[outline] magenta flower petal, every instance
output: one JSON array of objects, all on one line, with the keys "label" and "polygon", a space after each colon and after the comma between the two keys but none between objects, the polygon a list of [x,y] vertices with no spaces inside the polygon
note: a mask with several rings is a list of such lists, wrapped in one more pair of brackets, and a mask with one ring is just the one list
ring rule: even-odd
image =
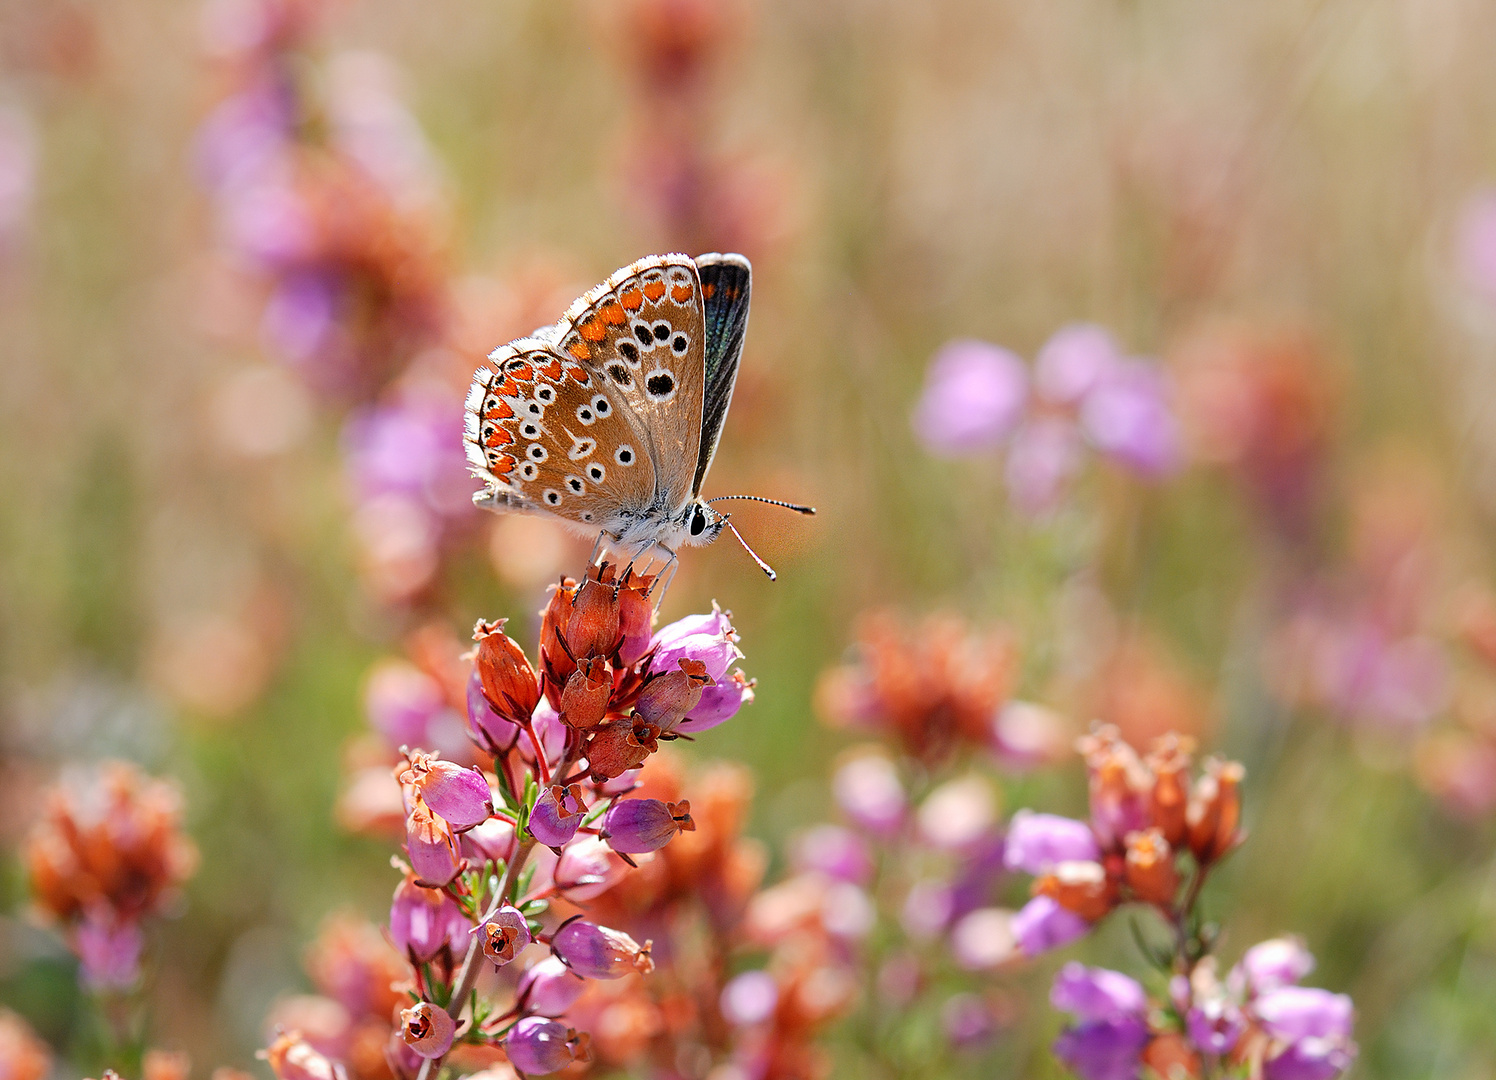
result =
[{"label": "magenta flower petal", "polygon": [[80,961],[79,978],[84,985],[93,990],[124,990],[133,986],[140,978],[140,959],[144,943],[140,927],[134,923],[115,923],[112,919],[98,920],[88,917],[77,928],[73,936],[73,944]]},{"label": "magenta flower petal", "polygon": [[1281,1039],[1290,1040],[1309,1038],[1348,1040],[1351,1033],[1354,1014],[1353,1004],[1349,996],[1315,988],[1287,986],[1267,992],[1253,1002],[1251,1010],[1269,1033]]},{"label": "magenta flower petal", "polygon": [[1135,361],[1120,365],[1086,396],[1081,412],[1081,423],[1089,439],[1098,451],[1147,478],[1160,478],[1176,470],[1182,462],[1181,440],[1176,419],[1169,404],[1170,388],[1165,374],[1154,366]]},{"label": "magenta flower petal", "polygon": [[1111,1020],[1127,1016],[1143,1017],[1147,1010],[1147,996],[1142,985],[1125,974],[1102,968],[1090,968],[1076,962],[1065,964],[1056,975],[1051,989],[1050,1002],[1057,1009],[1071,1014],[1081,1021]]},{"label": "magenta flower petal", "polygon": [[501,717],[488,703],[483,691],[481,679],[476,664],[468,680],[466,697],[468,726],[472,738],[481,747],[502,751],[513,747],[520,738],[522,729],[516,724]]},{"label": "magenta flower petal", "polygon": [[540,794],[530,815],[528,824],[530,832],[539,843],[555,848],[562,847],[574,837],[585,815],[586,811],[576,791],[547,786]]},{"label": "magenta flower petal", "polygon": [[415,963],[429,962],[446,947],[459,956],[465,950],[471,925],[458,904],[442,890],[418,886],[412,876],[407,876],[396,888],[392,902],[389,922],[391,939],[399,951]]},{"label": "magenta flower petal", "polygon": [[1128,1016],[1117,1019],[1087,1022],[1063,1031],[1053,1045],[1054,1054],[1083,1080],[1136,1080],[1140,1072],[1141,1054],[1150,1037],[1147,1025],[1141,1018]]},{"label": "magenta flower petal", "polygon": [[1019,870],[1037,877],[1050,872],[1057,863],[1068,861],[1099,861],[1101,854],[1090,826],[1083,822],[1055,815],[1038,813],[1022,808],[1014,816],[1009,825],[1003,854],[1004,864],[1009,870]]},{"label": "magenta flower petal", "polygon": [[678,671],[680,659],[689,659],[701,661],[714,681],[722,681],[729,666],[743,655],[736,645],[738,637],[731,624],[729,616],[714,603],[712,613],[686,617],[666,626],[655,634],[652,643],[654,651],[648,669],[654,673]]},{"label": "magenta flower petal", "polygon": [[907,806],[907,799],[895,765],[887,758],[874,753],[853,758],[837,769],[833,779],[833,794],[842,811],[854,824],[876,834],[887,835],[897,830],[903,821]]},{"label": "magenta flower petal", "polygon": [[559,1022],[537,1016],[529,1016],[517,1021],[503,1042],[505,1052],[514,1068],[524,1075],[546,1075],[559,1071],[572,1063],[577,1057],[574,1043],[575,1032]]},{"label": "magenta flower petal", "polygon": [[1005,477],[1012,503],[1021,512],[1031,517],[1042,517],[1056,509],[1081,462],[1081,442],[1074,424],[1064,418],[1042,417],[1023,424],[1013,436],[1005,465]]},{"label": "magenta flower petal", "polygon": [[927,375],[925,388],[911,419],[915,433],[930,452],[945,456],[957,456],[994,450],[1007,438],[1022,415],[1027,396],[1027,373],[1023,362],[1008,350],[977,340],[956,340],[943,347],[932,360]]},{"label": "magenta flower petal", "polygon": [[1313,970],[1315,962],[1300,938],[1284,937],[1267,940],[1248,949],[1232,973],[1232,984],[1242,984],[1240,988],[1249,994],[1258,995],[1283,987],[1294,985]]},{"label": "magenta flower petal", "polygon": [[1048,402],[1061,405],[1072,405],[1082,400],[1112,372],[1120,358],[1115,343],[1107,330],[1094,324],[1073,324],[1056,331],[1041,349],[1036,358],[1034,379],[1036,395]]},{"label": "magenta flower petal", "polygon": [[453,830],[459,832],[469,829],[488,819],[493,810],[492,793],[482,772],[474,768],[465,768],[440,759],[430,762],[429,771],[418,781],[427,805],[446,820]]},{"label": "magenta flower petal", "polygon": [[403,1041],[422,1058],[439,1058],[446,1054],[452,1045],[456,1026],[455,1021],[446,1011],[430,1002],[423,1001],[400,1012],[399,1032]]},{"label": "magenta flower petal", "polygon": [[675,731],[688,734],[698,733],[712,728],[734,717],[743,705],[751,703],[755,696],[752,682],[745,677],[740,669],[728,676],[718,680],[715,684],[704,687],[697,705],[692,708],[683,722],[676,726]]},{"label": "magenta flower petal", "polygon": [[528,923],[522,913],[511,905],[504,905],[475,929],[485,956],[497,966],[501,967],[513,961],[518,954],[531,944],[532,938]]}]

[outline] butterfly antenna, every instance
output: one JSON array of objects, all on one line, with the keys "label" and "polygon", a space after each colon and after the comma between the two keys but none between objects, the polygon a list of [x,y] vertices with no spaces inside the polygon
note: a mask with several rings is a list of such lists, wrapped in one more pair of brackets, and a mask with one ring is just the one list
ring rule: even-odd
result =
[{"label": "butterfly antenna", "polygon": [[726,500],[743,500],[756,501],[782,507],[804,515],[811,516],[815,515],[817,510],[813,507],[759,496],[747,495],[732,495],[730,496],[721,496],[706,500],[708,504]]},{"label": "butterfly antenna", "polygon": [[767,575],[771,581],[777,581],[777,575],[770,565],[755,552],[734,526],[724,517],[723,521],[751,557]]}]

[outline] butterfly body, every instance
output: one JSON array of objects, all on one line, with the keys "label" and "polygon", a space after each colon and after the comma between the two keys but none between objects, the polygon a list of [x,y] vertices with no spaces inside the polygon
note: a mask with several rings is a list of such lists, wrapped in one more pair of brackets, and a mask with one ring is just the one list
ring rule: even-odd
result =
[{"label": "butterfly body", "polygon": [[477,370],[466,401],[464,443],[473,475],[485,483],[473,500],[485,509],[551,516],[586,534],[604,536],[618,550],[637,553],[657,544],[674,553],[681,545],[711,543],[727,522],[700,498],[700,488],[715,452],[735,382],[748,311],[752,267],[740,255],[650,256],[622,269],[575,302],[557,323],[495,350]]}]

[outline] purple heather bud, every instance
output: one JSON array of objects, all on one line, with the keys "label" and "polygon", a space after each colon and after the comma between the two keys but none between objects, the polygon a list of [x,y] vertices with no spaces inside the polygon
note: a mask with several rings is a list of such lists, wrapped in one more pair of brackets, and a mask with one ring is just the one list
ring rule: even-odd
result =
[{"label": "purple heather bud", "polygon": [[1110,333],[1102,327],[1092,324],[1073,324],[1056,331],[1040,350],[1036,358],[1034,380],[1037,395],[1050,403],[1068,405],[1080,402],[1112,371],[1118,361],[1118,352]]},{"label": "purple heather bud", "polygon": [[506,862],[514,856],[517,847],[514,823],[500,817],[491,817],[486,821],[462,833],[459,839],[460,853],[473,864],[489,861]]},{"label": "purple heather bud", "polygon": [[132,922],[116,924],[112,919],[104,921],[88,918],[77,927],[73,937],[73,946],[80,960],[79,979],[86,987],[93,990],[124,990],[134,985],[140,977],[140,958],[143,947],[143,938],[139,926]]},{"label": "purple heather bud", "polygon": [[525,1011],[548,1017],[557,1017],[565,1013],[586,989],[586,981],[574,973],[557,956],[549,956],[530,968],[522,975],[517,988],[517,998]]},{"label": "purple heather bud", "polygon": [[731,624],[729,614],[722,612],[714,601],[712,613],[686,617],[664,627],[655,634],[652,643],[654,653],[648,665],[651,673],[669,673],[678,670],[681,659],[696,660],[705,665],[707,673],[715,681],[722,682],[729,666],[743,655],[734,643],[739,639]]},{"label": "purple heather bud", "polygon": [[1351,1034],[1354,1012],[1352,1000],[1347,996],[1316,988],[1288,986],[1270,991],[1260,996],[1252,1003],[1251,1010],[1268,1033],[1283,1040],[1314,1039],[1347,1040]]},{"label": "purple heather bud", "polygon": [[703,687],[699,701],[674,730],[688,734],[695,734],[715,727],[734,717],[743,705],[751,703],[755,699],[754,681],[747,678],[739,669],[718,680],[715,684]]},{"label": "purple heather bud", "polygon": [[798,871],[817,871],[838,880],[866,886],[874,874],[874,865],[866,844],[859,835],[848,829],[833,824],[823,824],[810,829],[799,838],[794,847],[793,864]]},{"label": "purple heather bud", "polygon": [[1090,440],[1100,452],[1145,477],[1158,478],[1175,471],[1181,463],[1181,449],[1178,425],[1169,405],[1169,385],[1163,373],[1151,365],[1133,361],[1118,366],[1085,398],[1080,420]]},{"label": "purple heather bud", "polygon": [[[547,762],[553,770],[558,767],[565,753],[570,730],[546,698],[542,697],[532,715],[531,727],[542,748]],[[528,736],[523,736],[518,743],[521,755],[527,763],[535,764],[534,746]]]},{"label": "purple heather bud", "polygon": [[442,887],[452,881],[461,870],[462,863],[457,850],[455,836],[445,819],[431,811],[418,790],[413,790],[412,804],[406,822],[406,847],[410,862],[419,882],[429,887]]},{"label": "purple heather bud", "polygon": [[1247,950],[1231,974],[1233,988],[1251,995],[1259,995],[1282,987],[1294,985],[1313,970],[1316,962],[1298,937],[1284,937],[1264,941]]},{"label": "purple heather bud", "polygon": [[1034,896],[1012,918],[1011,929],[1021,951],[1031,957],[1068,944],[1084,936],[1091,926],[1086,920],[1061,906],[1049,896]]},{"label": "purple heather bud", "polygon": [[552,872],[553,884],[572,903],[582,903],[601,895],[613,886],[631,868],[606,842],[597,836],[587,835],[575,839],[564,848]]},{"label": "purple heather bud", "polygon": [[553,848],[560,848],[569,842],[575,835],[586,813],[586,808],[582,801],[580,785],[574,784],[567,788],[556,785],[544,788],[540,794],[530,815],[528,826],[531,833],[538,842]]},{"label": "purple heather bud", "polygon": [[884,836],[895,832],[902,822],[906,807],[906,797],[893,762],[879,754],[865,754],[853,758],[837,769],[833,779],[833,791],[838,804],[853,824]]},{"label": "purple heather bud", "polygon": [[1111,1020],[1126,1016],[1144,1016],[1148,1007],[1146,992],[1137,981],[1122,973],[1101,968],[1089,968],[1077,962],[1069,962],[1056,974],[1050,994],[1050,1002],[1054,1008],[1071,1014],[1081,1021]]},{"label": "purple heather bud", "polygon": [[574,920],[560,927],[551,942],[553,953],[582,978],[615,979],[636,971],[647,973],[653,969],[648,940],[642,947],[626,933],[580,920]]},{"label": "purple heather bud", "polygon": [[513,747],[520,738],[522,729],[516,724],[503,718],[487,701],[478,669],[475,665],[468,681],[466,697],[469,730],[472,737],[480,746],[491,751],[502,752]]},{"label": "purple heather bud", "polygon": [[413,751],[407,753],[408,766],[397,777],[402,785],[412,785],[419,790],[430,810],[445,819],[454,832],[461,832],[487,820],[493,810],[492,793],[482,772],[474,768],[465,768],[431,755]]},{"label": "purple heather bud", "polygon": [[1239,1009],[1225,998],[1211,998],[1200,1002],[1189,1009],[1186,1015],[1186,1027],[1190,1041],[1200,1050],[1208,1054],[1223,1055],[1232,1051],[1246,1030],[1246,1022]]},{"label": "purple heather bud", "polygon": [[1013,817],[1008,828],[1004,853],[1004,862],[1007,868],[1038,876],[1048,873],[1061,861],[1099,861],[1101,854],[1090,826],[1086,823],[1064,817],[1021,809]]},{"label": "purple heather bud", "polygon": [[402,1040],[423,1058],[439,1058],[445,1055],[452,1045],[456,1026],[454,1020],[445,1010],[427,1001],[423,1001],[400,1012],[399,1029]]},{"label": "purple heather bud", "polygon": [[996,1022],[991,1009],[979,995],[972,993],[958,993],[947,1000],[941,1011],[941,1020],[946,1036],[953,1045],[960,1047],[972,1047],[988,1041],[996,1031]]},{"label": "purple heather bud", "polygon": [[1023,424],[1015,434],[1010,445],[1005,466],[1005,477],[1012,503],[1021,512],[1031,517],[1042,517],[1055,509],[1063,495],[1066,485],[1081,463],[1081,445],[1078,432],[1070,421],[1054,417],[1041,417]]},{"label": "purple heather bud", "polygon": [[471,925],[454,899],[440,889],[425,888],[417,884],[412,875],[407,875],[395,889],[390,912],[390,935],[397,949],[415,964],[430,961],[446,947],[459,956],[464,951]]},{"label": "purple heather bud", "polygon": [[725,984],[720,997],[720,1008],[723,1018],[734,1027],[747,1027],[763,1023],[772,1018],[778,1003],[779,992],[777,982],[767,971],[751,970],[740,973]]},{"label": "purple heather bud", "polygon": [[531,943],[531,933],[526,919],[518,909],[509,905],[504,905],[476,929],[485,956],[499,968],[513,961],[516,955]]},{"label": "purple heather bud", "polygon": [[1333,1080],[1349,1069],[1356,1055],[1356,1047],[1352,1044],[1344,1045],[1336,1041],[1323,1039],[1303,1039],[1289,1044],[1279,1053],[1265,1062],[1262,1071],[1263,1080]]},{"label": "purple heather bud", "polygon": [[576,1031],[557,1021],[530,1015],[517,1021],[503,1042],[504,1050],[514,1068],[524,1075],[546,1075],[559,1071],[577,1060],[587,1060],[586,1036],[578,1036]]},{"label": "purple heather bud", "polygon": [[1139,1017],[1127,1016],[1111,1020],[1085,1022],[1062,1032],[1053,1045],[1054,1054],[1083,1080],[1138,1080],[1141,1054],[1151,1037],[1146,1022]]},{"label": "purple heather bud", "polygon": [[996,449],[1010,433],[1023,413],[1027,395],[1027,373],[1023,362],[1010,351],[978,340],[960,339],[946,344],[934,357],[927,372],[926,385],[912,418],[913,430],[930,452],[951,457]]},{"label": "purple heather bud", "polygon": [[382,734],[393,749],[403,746],[428,747],[432,745],[431,722],[447,709],[440,684],[413,665],[399,660],[385,660],[376,665],[368,675],[364,693],[365,710],[371,725]]},{"label": "purple heather bud", "polygon": [[603,834],[612,850],[628,854],[638,854],[655,851],[665,846],[681,831],[695,831],[695,825],[690,815],[690,802],[668,803],[654,799],[624,799],[615,802],[605,814],[603,820]]}]

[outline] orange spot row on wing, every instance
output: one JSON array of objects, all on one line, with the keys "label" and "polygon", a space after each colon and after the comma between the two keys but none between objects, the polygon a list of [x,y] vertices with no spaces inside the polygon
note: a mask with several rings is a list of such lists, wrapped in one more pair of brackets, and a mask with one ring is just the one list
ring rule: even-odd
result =
[{"label": "orange spot row on wing", "polygon": [[585,360],[589,359],[591,354],[588,345],[582,341],[578,340],[572,342],[568,347],[568,351],[571,355],[580,360]]},{"label": "orange spot row on wing", "polygon": [[603,322],[609,325],[622,325],[626,320],[626,316],[620,304],[615,302],[604,305],[599,313]]},{"label": "orange spot row on wing", "polygon": [[503,427],[496,427],[484,442],[485,446],[491,449],[510,444],[513,442],[513,435]]},{"label": "orange spot row on wing", "polygon": [[688,284],[679,284],[672,287],[671,292],[671,296],[674,301],[679,304],[683,304],[691,298],[692,294],[692,287]]},{"label": "orange spot row on wing", "polygon": [[520,364],[511,369],[509,373],[512,380],[521,383],[527,383],[533,381],[534,375],[533,367],[529,364]]},{"label": "orange spot row on wing", "polygon": [[643,290],[646,297],[652,302],[657,302],[665,294],[666,288],[666,283],[662,280],[657,280],[646,283]]},{"label": "orange spot row on wing", "polygon": [[568,375],[580,385],[585,386],[589,384],[589,377],[586,371],[580,367],[575,365],[567,365],[565,369],[567,375]]},{"label": "orange spot row on wing", "polygon": [[606,337],[607,333],[606,327],[601,320],[594,318],[583,322],[578,329],[580,336],[586,341],[595,343],[600,342]]},{"label": "orange spot row on wing", "polygon": [[637,287],[623,291],[620,295],[619,300],[622,307],[630,311],[637,311],[642,307],[643,299],[643,293]]},{"label": "orange spot row on wing", "polygon": [[557,381],[562,377],[563,367],[560,360],[552,358],[545,365],[541,366],[540,371],[541,375],[547,380],[553,382]]},{"label": "orange spot row on wing", "polygon": [[513,418],[514,414],[512,407],[506,401],[500,400],[494,408],[486,411],[483,415],[485,420],[501,421]]},{"label": "orange spot row on wing", "polygon": [[512,472],[518,460],[513,456],[505,454],[500,456],[497,463],[490,467],[490,472],[496,476],[502,476]]}]

